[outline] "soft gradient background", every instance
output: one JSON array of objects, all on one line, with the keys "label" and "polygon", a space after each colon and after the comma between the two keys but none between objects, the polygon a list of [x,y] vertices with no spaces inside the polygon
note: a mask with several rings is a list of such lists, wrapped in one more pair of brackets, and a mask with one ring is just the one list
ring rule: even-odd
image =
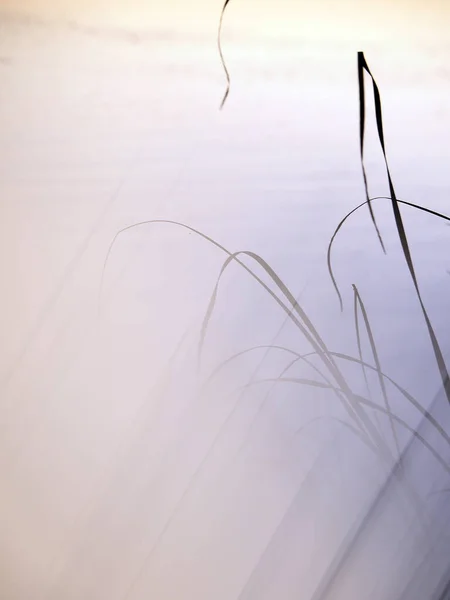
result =
[{"label": "soft gradient background", "polygon": [[[364,512],[386,475],[375,458],[330,417],[344,414],[328,391],[291,387],[253,387],[241,398],[233,390],[253,377],[276,377],[290,357],[262,350],[235,361],[201,394],[198,386],[220,361],[249,346],[276,343],[303,352],[311,350],[271,300],[235,265],[223,277],[199,375],[195,358],[201,321],[225,255],[191,233],[169,224],[144,225],[119,236],[106,266],[98,311],[104,261],[113,238],[122,227],[150,219],[176,220],[202,230],[232,251],[251,250],[262,255],[294,291],[332,350],[356,355],[351,283],[358,285],[370,317],[384,370],[428,406],[439,390],[439,377],[416,297],[402,257],[389,206],[381,200],[375,207],[388,252],[383,256],[366,210],[356,213],[336,240],[333,262],[346,306],[342,316],[326,268],[326,245],[342,216],[365,199],[359,159],[356,52],[363,50],[381,89],[389,161],[399,197],[449,214],[450,104],[449,32],[450,3],[442,1],[231,1],[224,20],[223,47],[233,82],[225,110],[218,110],[225,83],[215,40],[222,3],[211,0],[121,1],[0,1],[0,279],[2,283],[0,366],[0,456],[2,475],[0,514],[0,596],[8,600],[244,599],[310,598],[325,575],[353,524]],[[402,492],[395,491],[351,564],[329,593],[331,598],[399,598],[423,556],[436,543],[435,528],[424,534]],[[449,350],[449,228],[439,220],[403,210],[423,295],[445,355]],[[388,192],[369,96],[366,151],[370,192],[380,196]],[[446,483],[424,457],[413,473],[415,485],[423,494]],[[416,427],[418,417],[397,397],[396,410]],[[360,370],[347,372],[357,392],[365,392]],[[436,409],[445,421],[442,397]]]}]

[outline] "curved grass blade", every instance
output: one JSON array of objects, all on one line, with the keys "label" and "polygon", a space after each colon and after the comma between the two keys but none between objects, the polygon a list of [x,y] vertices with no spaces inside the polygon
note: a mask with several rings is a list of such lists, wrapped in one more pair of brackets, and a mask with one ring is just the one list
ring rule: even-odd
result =
[{"label": "curved grass blade", "polygon": [[[294,296],[281,280],[263,259],[253,253],[244,251],[232,253],[211,237],[190,226],[178,221],[162,219],[154,219],[138,222],[123,228],[116,233],[110,244],[103,266],[99,292],[99,307],[101,307],[101,300],[107,264],[113,248],[119,237],[129,231],[140,227],[157,224],[166,224],[179,226],[197,235],[229,256],[223,266],[217,281],[204,318],[200,334],[199,355],[202,349],[208,324],[214,308],[220,279],[228,264],[235,261],[259,283],[279,305],[287,315],[301,330],[310,342],[318,354],[326,361],[324,354],[328,351],[325,344],[306,315],[300,308]],[[247,254],[259,262],[263,268],[279,286],[292,305],[292,309],[287,307],[265,283],[243,262],[237,257],[241,254]],[[318,341],[316,342],[303,325],[292,313],[293,309],[306,318],[307,323],[312,329]]]},{"label": "curved grass blade", "polygon": [[389,453],[387,446],[376,428],[359,405],[354,403],[353,399],[354,395],[344,377],[340,371],[322,339],[313,325],[290,291],[265,260],[256,254],[248,251],[239,251],[229,256],[225,262],[218,277],[202,326],[199,347],[199,358],[200,358],[209,322],[212,315],[220,281],[225,270],[232,260],[237,260],[238,264],[243,264],[237,257],[242,254],[248,256],[256,261],[270,277],[290,303],[292,308],[305,323],[305,325],[295,316],[290,311],[280,300],[277,295],[252,272],[247,268],[258,281],[283,309],[292,321],[300,330],[304,336],[314,348],[338,384],[342,389],[351,411],[364,426],[379,446],[384,448],[385,453]]},{"label": "curved grass blade", "polygon": [[221,38],[222,28],[223,24],[223,20],[225,12],[230,0],[225,0],[221,13],[219,23],[217,40],[220,59],[223,67],[226,78],[226,89],[222,100],[220,106],[220,110],[222,110],[227,99],[230,91],[231,79],[227,68],[222,49]]},{"label": "curved grass blade", "polygon": [[[420,402],[394,380],[385,373],[370,364],[352,356],[342,353],[330,351],[330,354],[336,358],[357,364],[362,365],[366,368],[376,372],[398,390],[399,393],[405,397],[411,404],[436,430],[450,446],[450,437],[431,413],[424,408]],[[260,349],[268,348],[277,349],[293,355],[299,358],[307,358],[317,354],[313,352],[305,354],[301,354],[289,348],[283,346],[269,345],[261,345],[248,348],[233,355],[218,365],[210,375],[208,381],[217,374],[219,370],[234,360],[247,353]]]},{"label": "curved grass blade", "polygon": [[185,229],[201,237],[225,253],[231,256],[231,253],[223,246],[210,237],[190,226],[174,220],[160,219],[151,219],[134,223],[123,228],[116,232],[109,246],[103,265],[99,289],[99,300],[98,298],[99,313],[101,310],[101,301],[103,293],[104,281],[108,262],[113,249],[118,239],[126,233],[130,231],[141,227],[158,224],[165,224],[174,225]]},{"label": "curved grass blade", "polygon": [[[361,342],[360,330],[359,326],[358,309],[357,295],[354,293],[354,319],[357,342],[358,353],[360,361],[363,376],[367,392],[368,399],[372,399],[371,392],[367,376],[366,368],[363,361],[363,358]],[[383,435],[381,426],[378,417],[378,413],[375,413],[375,419],[381,435]]]},{"label": "curved grass blade", "polygon": [[[362,314],[371,349],[375,363],[377,373],[380,387],[385,405],[386,409],[391,413],[391,409],[382,374],[380,362],[373,334],[368,317],[367,312],[356,285],[353,285],[355,304],[355,323],[357,331],[358,347],[362,367],[367,386],[368,386],[366,373],[364,365],[362,361],[362,356],[359,331],[357,316],[357,307],[359,306]],[[390,419],[392,433],[399,461],[401,460],[401,454],[400,447],[394,423],[392,419]]]},{"label": "curved grass blade", "polygon": [[[110,245],[103,268],[100,289],[100,299],[101,297],[103,281],[107,263],[113,247],[119,236],[130,230],[140,227],[153,224],[171,224],[192,232],[219,249],[228,255],[227,264],[234,260],[250,275],[260,284],[299,329],[310,343],[327,368],[331,373],[342,390],[349,405],[377,445],[381,448],[387,460],[390,460],[390,452],[381,436],[360,405],[354,401],[354,395],[344,377],[317,332],[318,341],[309,331],[283,302],[256,273],[238,258],[238,254],[247,254],[257,260],[265,270],[279,286],[283,292],[288,298],[296,312],[300,315],[304,314],[307,321],[316,332],[306,315],[300,308],[295,298],[285,285],[264,260],[253,253],[249,252],[232,253],[212,238],[192,227],[177,221],[161,219],[154,219],[139,222],[119,230],[114,237]],[[202,336],[207,329],[203,328]],[[216,286],[218,287],[219,279]]]},{"label": "curved grass blade", "polygon": [[[327,365],[330,370],[337,368],[332,358],[328,354],[327,348],[325,343],[303,309],[301,307],[292,293],[267,262],[258,255],[250,251],[238,251],[230,255],[224,263],[218,276],[217,281],[210,300],[202,326],[199,347],[201,353],[204,343],[208,327],[214,308],[217,297],[218,289],[221,279],[226,269],[230,263],[241,255],[249,257],[258,263],[285,297],[288,301],[291,307],[289,311],[294,312],[298,315],[305,325],[304,325],[294,318],[292,314],[288,314],[288,317],[299,325],[302,332],[308,340],[314,347],[319,348],[328,364]],[[262,285],[266,290],[274,294],[265,284]],[[261,283],[262,279],[257,282]],[[239,260],[237,262],[241,264]]]},{"label": "curved grass blade", "polygon": [[[248,432],[247,437],[249,436],[258,419],[259,415],[261,414],[270,398],[272,392],[276,386],[277,380],[290,370],[296,363],[304,357],[295,353],[296,358],[288,363],[283,369],[278,377],[266,393],[261,404],[258,409],[253,419]],[[380,454],[375,443],[371,439],[362,426],[358,422],[360,436],[364,443],[372,448],[376,453]],[[337,393],[339,399],[347,410],[349,410],[345,403],[345,400],[341,394]],[[235,455],[239,455],[245,445],[245,441],[243,441]],[[243,392],[250,387],[256,381],[252,381],[243,388]],[[322,376],[319,370],[316,371]],[[355,427],[355,431],[359,430]],[[307,362],[311,365],[310,361]],[[233,395],[236,392],[232,392]],[[349,415],[353,418],[353,415]]]},{"label": "curved grass blade", "polygon": [[[390,377],[377,369],[368,363],[364,363],[366,368],[376,371],[384,378],[392,384],[416,409],[436,430],[450,446],[450,437],[433,415],[423,407],[418,400],[413,397],[410,393],[397,383]],[[351,356],[341,353],[333,352],[333,355],[338,358],[351,362],[359,363],[359,360]]]},{"label": "curved grass blade", "polygon": [[[356,423],[361,429],[362,432],[365,432],[363,427],[354,413],[350,408],[350,406],[345,402],[345,398],[342,393],[339,392],[335,389],[330,380],[321,370],[316,367],[312,361],[308,360],[308,357],[304,355],[298,355],[297,358],[292,361],[283,371],[277,379],[277,380],[281,378],[294,366],[297,362],[301,360],[311,368],[322,378],[325,383],[329,385],[338,398],[349,415]],[[275,385],[272,386],[272,390]]]},{"label": "curved grass blade", "polygon": [[[101,300],[107,264],[113,248],[119,237],[127,232],[140,227],[157,224],[165,224],[174,225],[185,229],[197,235],[229,256],[228,257],[222,268],[206,312],[203,322],[200,337],[200,352],[205,338],[207,326],[214,308],[219,283],[222,274],[230,262],[235,261],[257,281],[278,304],[288,316],[302,331],[311,342],[318,354],[323,358],[326,351],[326,346],[314,328],[313,329],[319,341],[317,344],[299,320],[292,314],[292,310],[287,307],[265,283],[243,262],[237,257],[241,254],[247,254],[259,262],[267,272],[271,273],[274,280],[278,282],[287,297],[296,311],[300,310],[296,299],[265,261],[253,253],[243,251],[232,253],[214,239],[198,230],[190,226],[178,221],[162,219],[154,219],[138,222],[123,228],[117,232],[111,242],[107,253],[105,259],[102,271],[99,293],[99,307],[101,307]],[[303,313],[311,327],[313,325]]]},{"label": "curved grass blade", "polygon": [[[372,79],[376,121],[379,140],[383,154],[388,181],[395,221],[405,256],[409,267],[413,274],[414,270],[404,227],[399,207],[396,200],[396,196],[388,164],[385,147],[382,115],[381,98],[377,84],[366,62],[363,52],[358,52],[358,75],[360,95],[360,138],[361,160],[364,176],[366,200],[371,211],[371,204],[368,192],[368,188],[364,165],[364,157],[363,153],[364,143],[365,112],[364,101],[364,70]],[[384,251],[385,251],[372,211],[371,215]]]},{"label": "curved grass blade", "polygon": [[[278,330],[272,339],[271,344],[266,344],[263,348],[265,351],[263,356],[256,367],[253,371],[250,381],[252,381],[257,377],[259,369],[260,369],[264,361],[275,347],[275,342],[288,322],[289,322],[289,315],[286,316]],[[269,390],[256,412],[249,427],[248,434],[249,435],[259,416],[264,409],[269,399],[271,390]],[[282,375],[294,364],[299,360],[297,356],[283,371],[281,374]],[[297,302],[299,301],[306,286],[305,286],[297,297]],[[210,375],[203,385],[203,389],[212,378]],[[240,452],[246,441],[243,441],[237,453],[238,454]],[[245,390],[243,391],[238,401],[239,403]]]},{"label": "curved grass blade", "polygon": [[[388,181],[392,207],[396,226],[403,252],[408,268],[425,321],[433,349],[436,361],[448,402],[450,403],[450,379],[442,352],[424,304],[421,295],[402,217],[399,204],[397,200],[395,191],[388,163],[385,146],[381,103],[381,99],[378,87],[374,78],[369,68],[362,52],[358,52],[358,67],[360,74],[364,69],[372,79],[375,105],[375,113],[379,140],[383,155]],[[367,186],[366,188],[366,199],[369,200]],[[363,78],[362,76],[362,87],[364,87]],[[363,138],[361,138],[361,146],[363,143]],[[360,160],[364,160],[362,155]]]},{"label": "curved grass blade", "polygon": [[[246,251],[241,251],[233,254],[226,260],[222,268],[212,295],[202,327],[201,339],[199,347],[200,351],[205,339],[208,324],[212,314],[215,301],[217,297],[218,286],[223,273],[230,262],[241,254],[248,256],[257,262],[269,276],[290,303],[292,307],[305,324],[305,326],[297,319],[292,315],[288,315],[299,328],[309,342],[319,354],[323,362],[338,384],[344,391],[345,396],[352,410],[378,443],[385,446],[384,442],[376,429],[367,417],[359,407],[353,403],[353,393],[328,350],[323,340],[306,314],[300,306],[293,295],[288,288],[268,264],[267,262],[258,255],[252,252]],[[279,302],[279,298],[263,283],[265,289]],[[286,307],[283,308],[287,312]]]},{"label": "curved grass blade", "polygon": [[367,203],[371,219],[375,229],[380,243],[384,253],[386,253],[385,247],[376,221],[368,190],[368,182],[365,168],[364,155],[365,118],[365,97],[364,74],[364,70],[366,70],[372,78],[374,89],[374,96],[377,95],[379,97],[378,89],[374,80],[367,66],[364,56],[362,52],[358,52],[358,74],[359,96],[360,132],[360,157]]},{"label": "curved grass blade", "polygon": [[238,352],[230,356],[226,359],[217,365],[209,375],[205,381],[204,385],[206,385],[225,367],[241,356],[243,356],[254,350],[267,350],[265,349],[286,351],[290,352],[295,355],[298,354],[289,349],[282,346],[275,345],[271,344],[265,344],[252,347]]},{"label": "curved grass blade", "polygon": [[[336,237],[342,227],[349,217],[364,206],[368,204],[368,201],[366,200],[354,208],[343,217],[334,232],[328,245],[327,254],[327,259],[328,271],[339,300],[341,311],[343,310],[343,304],[342,297],[335,278],[331,260],[332,247]],[[450,222],[450,217],[444,214],[416,204],[403,200],[397,199],[398,203],[403,204]],[[378,196],[370,198],[371,202],[378,200],[391,200],[391,196]]]},{"label": "curved grass blade", "polygon": [[[333,387],[330,379],[307,358],[312,356],[316,353],[311,353],[307,355],[302,355],[281,346],[264,345],[245,350],[234,355],[219,365],[208,379],[208,381],[217,373],[219,369],[229,363],[233,360],[247,353],[252,350],[266,348],[285,350],[296,356],[297,357],[284,368],[267,393],[260,408],[261,411],[266,403],[279,378],[281,378],[297,363],[301,360],[307,364],[311,368],[333,389],[344,408],[360,428],[360,433],[363,438],[367,434],[359,420],[346,402],[344,396]],[[368,439],[364,438],[368,444]]]},{"label": "curved grass blade", "polygon": [[[395,414],[381,406],[355,393],[354,397],[357,402],[363,405],[385,414],[410,432],[430,452],[441,465],[446,472],[450,473],[450,467],[447,463],[433,447],[428,443],[426,439],[422,436],[412,427],[402,419]],[[335,387],[323,382],[302,378],[267,378],[253,382],[247,386],[270,382],[285,383],[289,383],[325,389],[332,389]],[[335,388],[337,392],[344,392],[338,388]]]},{"label": "curved grass blade", "polygon": [[407,430],[426,448],[430,451],[430,452],[442,466],[446,472],[450,474],[450,466],[432,446],[427,442],[425,438],[403,420],[394,413],[360,396],[356,396],[363,405],[370,406],[375,410],[377,410],[385,414]]}]

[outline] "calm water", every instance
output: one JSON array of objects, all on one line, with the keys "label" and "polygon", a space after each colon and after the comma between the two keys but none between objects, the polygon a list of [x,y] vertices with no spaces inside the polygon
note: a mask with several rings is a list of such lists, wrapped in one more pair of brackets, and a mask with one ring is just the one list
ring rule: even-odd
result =
[{"label": "calm water", "polygon": [[[273,344],[304,354],[312,349],[268,294],[240,266],[231,264],[224,273],[204,347],[201,370],[197,372],[197,350],[202,320],[226,254],[192,232],[167,222],[143,225],[119,235],[106,265],[98,310],[104,260],[116,232],[132,224],[150,220],[175,220],[202,231],[231,251],[252,251],[262,256],[289,286],[331,350],[358,357],[351,284],[357,285],[369,316],[383,371],[429,407],[441,384],[425,325],[400,247],[389,203],[379,199],[374,206],[388,253],[383,255],[365,207],[349,219],[334,244],[333,265],[345,304],[342,314],[326,267],[328,240],[343,216],[365,198],[359,158],[356,51],[363,50],[381,89],[388,156],[398,197],[449,214],[449,73],[445,61],[450,40],[443,27],[446,7],[426,12],[424,3],[414,3],[407,28],[400,3],[385,26],[382,17],[389,4],[372,5],[356,16],[347,2],[338,15],[328,3],[302,17],[293,3],[282,2],[276,14],[269,3],[242,6],[235,0],[225,21],[224,48],[233,80],[225,110],[217,110],[225,87],[215,39],[219,6],[172,4],[159,12],[150,5],[93,7],[24,3],[14,14],[5,2],[0,45],[1,259],[2,294],[0,364],[2,409],[0,451],[3,474],[1,520],[1,587],[6,598],[56,599],[301,598],[400,598],[410,580],[421,598],[430,597],[446,567],[447,542],[436,539],[447,527],[438,500],[426,503],[426,521],[419,520],[411,491],[391,484],[373,514],[368,508],[388,475],[379,460],[338,419],[348,419],[336,396],[328,390],[291,384],[254,383],[240,395],[235,390],[251,380],[276,378],[293,358],[281,350],[255,350],[227,365],[205,390],[199,386],[218,363],[249,347]],[[406,207],[403,212],[424,301],[445,356],[449,357],[447,303],[450,292],[449,229],[444,222]],[[446,485],[442,467],[416,442],[405,457],[404,474],[420,498]],[[371,195],[387,195],[388,189],[368,93],[367,166]],[[396,390],[388,388],[394,411],[416,429],[420,416]],[[356,393],[368,395],[362,373],[356,364],[345,364],[342,370]],[[431,547],[435,548],[434,570],[412,581]],[[310,366],[298,362],[289,373],[292,378],[317,378]],[[441,393],[431,410],[447,429],[446,401]],[[367,513],[370,521],[351,547],[347,535]],[[448,464],[448,450],[428,427],[426,435]],[[374,373],[368,375],[374,403],[384,404]],[[364,326],[361,343],[365,360],[374,363]],[[374,420],[394,448],[388,420]],[[407,445],[412,433],[399,428],[399,446]],[[340,567],[341,549],[352,548]]]}]

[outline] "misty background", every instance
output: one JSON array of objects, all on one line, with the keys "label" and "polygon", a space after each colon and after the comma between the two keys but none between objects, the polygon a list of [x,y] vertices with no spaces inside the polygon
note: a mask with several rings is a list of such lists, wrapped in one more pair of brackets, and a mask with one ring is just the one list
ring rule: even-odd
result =
[{"label": "misty background", "polygon": [[[226,84],[216,45],[221,3],[196,0],[165,2],[2,2],[0,13],[0,273],[2,284],[0,366],[0,456],[2,472],[0,588],[5,598],[76,599],[279,598],[312,597],[358,516],[362,515],[387,476],[378,459],[333,419],[346,416],[330,391],[289,385],[253,385],[242,395],[235,391],[254,378],[275,378],[291,359],[280,351],[260,349],[237,358],[202,389],[201,385],[221,361],[249,347],[276,344],[303,353],[312,350],[271,298],[235,263],[223,275],[198,372],[197,352],[202,320],[226,255],[193,232],[165,222],[143,225],[119,234],[104,265],[114,235],[127,226],[149,220],[176,220],[203,232],[233,252],[247,250],[260,254],[291,289],[331,350],[357,356],[352,284],[356,284],[368,312],[383,370],[428,408],[440,390],[440,380],[424,321],[402,253],[388,201],[373,203],[388,254],[383,255],[366,207],[348,219],[334,242],[332,264],[344,301],[343,314],[327,271],[327,244],[342,217],[365,199],[359,156],[357,51],[363,50],[381,91],[388,159],[399,198],[448,214],[450,134],[449,6],[444,2],[315,2],[231,0],[224,21],[222,46],[233,83],[224,110],[218,108]],[[330,597],[399,598],[421,556],[416,539],[423,534],[411,504],[399,490],[384,512],[376,536],[359,551],[360,564],[348,571]],[[403,214],[424,301],[445,356],[449,356],[447,299],[450,292],[449,229],[443,221],[404,206]],[[389,194],[370,96],[367,91],[366,164],[371,195]],[[430,473],[422,491],[446,486],[438,470],[432,477],[427,464],[413,474],[419,491],[424,470]],[[403,399],[395,397],[395,410],[415,428],[420,420]],[[357,393],[366,393],[361,369],[351,364],[346,372]],[[437,410],[444,423],[446,399],[439,397]],[[435,528],[424,537],[433,547]],[[364,356],[372,358],[363,334]],[[297,364],[297,376],[311,376]],[[411,435],[401,434],[402,448]]]}]

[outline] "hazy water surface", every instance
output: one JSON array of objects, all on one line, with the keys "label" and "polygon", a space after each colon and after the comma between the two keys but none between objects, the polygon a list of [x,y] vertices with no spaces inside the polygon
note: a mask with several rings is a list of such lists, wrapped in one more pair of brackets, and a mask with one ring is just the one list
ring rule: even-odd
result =
[{"label": "hazy water surface", "polygon": [[[331,350],[358,357],[351,284],[356,284],[366,306],[383,370],[428,408],[441,384],[425,323],[399,243],[389,202],[378,199],[374,206],[387,251],[382,253],[366,207],[353,214],[335,240],[332,262],[345,304],[343,314],[327,270],[327,244],[342,217],[365,199],[359,156],[356,52],[363,50],[381,90],[388,157],[398,197],[448,214],[449,71],[445,61],[450,41],[444,25],[448,7],[437,3],[433,12],[421,2],[404,5],[342,3],[338,12],[326,1],[313,8],[290,2],[256,4],[234,0],[225,21],[223,45],[233,84],[223,112],[218,110],[225,83],[215,43],[220,6],[171,2],[160,10],[150,4],[79,5],[23,2],[15,11],[5,1],[1,21],[0,62],[2,303],[0,322],[5,343],[0,346],[2,499],[1,586],[7,599],[244,598],[313,597],[353,525],[369,505],[387,475],[379,460],[336,419],[348,418],[331,390],[288,384],[254,383],[240,396],[236,389],[250,381],[276,378],[292,359],[283,350],[258,349],[230,362],[203,391],[198,387],[221,361],[249,347],[276,344],[304,354],[312,349],[269,295],[238,264],[230,264],[222,277],[198,372],[197,351],[203,317],[226,254],[194,232],[169,223],[146,223],[118,236],[103,272],[105,258],[116,233],[129,225],[150,220],[176,221],[202,231],[232,252],[251,251],[263,257],[291,289]],[[429,547],[438,547],[435,580],[447,569],[432,525],[425,536],[410,496],[395,487],[352,556],[323,597],[399,598]],[[404,207],[403,213],[423,298],[444,353],[448,357],[449,229],[442,220]],[[370,194],[380,197],[389,193],[368,92],[366,157]],[[431,453],[418,450],[404,467],[420,497],[446,484]],[[396,412],[415,428],[421,419],[404,398],[390,388]],[[342,368],[356,393],[367,393],[360,367],[348,363]],[[313,368],[299,361],[290,371],[291,377],[315,379]],[[383,403],[377,378],[369,373],[373,402]],[[376,422],[394,450],[389,422],[381,415]],[[445,397],[432,407],[446,428]],[[366,361],[374,363],[364,328],[361,345]],[[448,449],[427,432],[448,463]],[[401,448],[412,435],[399,429]]]}]

